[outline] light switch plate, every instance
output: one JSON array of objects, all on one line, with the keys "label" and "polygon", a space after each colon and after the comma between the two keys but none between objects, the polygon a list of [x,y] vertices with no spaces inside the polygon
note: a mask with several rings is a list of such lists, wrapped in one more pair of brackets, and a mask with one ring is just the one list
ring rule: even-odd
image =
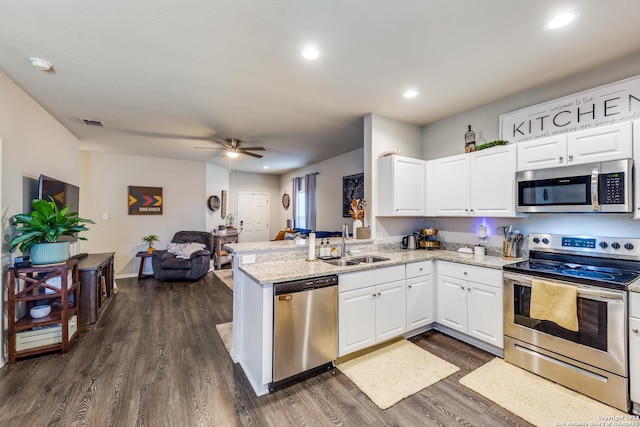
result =
[{"label": "light switch plate", "polygon": [[242,263],[245,264],[254,264],[256,261],[256,255],[254,254],[250,254],[252,255],[243,255],[242,259]]}]

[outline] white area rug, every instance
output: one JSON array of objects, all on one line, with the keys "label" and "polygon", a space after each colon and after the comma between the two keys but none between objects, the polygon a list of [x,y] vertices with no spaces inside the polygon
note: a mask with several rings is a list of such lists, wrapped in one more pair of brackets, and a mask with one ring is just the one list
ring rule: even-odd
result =
[{"label": "white area rug", "polygon": [[220,270],[214,270],[214,274],[218,277],[232,290],[233,290],[233,270],[231,269],[224,269]]},{"label": "white area rug", "polygon": [[217,324],[216,328],[221,338],[228,353],[230,354],[231,350],[232,343],[233,329],[233,322],[227,322],[229,323]]},{"label": "white area rug", "polygon": [[374,351],[337,365],[338,369],[348,377],[381,409],[387,409],[403,399],[457,372],[459,368],[435,356],[416,345],[406,340],[402,340]]},{"label": "white area rug", "polygon": [[631,425],[640,425],[640,420],[630,415],[557,384],[502,360],[496,358],[460,379],[460,383],[529,422],[537,426],[600,425],[617,425],[606,423],[610,421],[616,420],[636,423]]}]

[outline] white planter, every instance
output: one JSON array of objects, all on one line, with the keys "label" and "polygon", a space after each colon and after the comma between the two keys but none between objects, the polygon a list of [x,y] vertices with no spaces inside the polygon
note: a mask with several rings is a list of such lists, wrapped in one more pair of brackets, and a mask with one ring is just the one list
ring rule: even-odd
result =
[{"label": "white planter", "polygon": [[69,242],[58,242],[54,243],[39,243],[30,248],[31,260],[34,265],[53,264],[65,261],[69,259]]}]

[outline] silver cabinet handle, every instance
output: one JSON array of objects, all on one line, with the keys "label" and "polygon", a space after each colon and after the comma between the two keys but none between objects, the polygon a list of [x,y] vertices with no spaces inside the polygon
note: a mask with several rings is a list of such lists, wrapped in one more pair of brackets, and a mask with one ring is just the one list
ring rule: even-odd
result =
[{"label": "silver cabinet handle", "polygon": [[559,159],[559,163],[563,163],[563,156],[560,156]]},{"label": "silver cabinet handle", "polygon": [[374,298],[376,297],[376,293],[374,292],[372,295],[373,299]]},{"label": "silver cabinet handle", "polygon": [[408,285],[408,288],[411,289],[412,287],[412,285]]},{"label": "silver cabinet handle", "polygon": [[632,331],[632,332],[637,334],[638,332],[639,334],[639,330],[637,328],[633,328]]},{"label": "silver cabinet handle", "polygon": [[468,287],[467,290],[468,291],[470,292],[471,290],[472,289]]},{"label": "silver cabinet handle", "polygon": [[568,160],[569,162],[573,162],[574,158],[573,154],[570,154],[568,158]]},{"label": "silver cabinet handle", "polygon": [[462,290],[465,290],[465,286],[460,286]]}]

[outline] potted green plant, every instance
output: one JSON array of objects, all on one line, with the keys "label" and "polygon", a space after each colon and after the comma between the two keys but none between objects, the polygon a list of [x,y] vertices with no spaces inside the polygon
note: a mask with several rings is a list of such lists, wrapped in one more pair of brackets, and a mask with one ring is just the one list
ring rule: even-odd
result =
[{"label": "potted green plant", "polygon": [[232,213],[229,213],[225,218],[227,226],[227,228],[234,228],[234,222],[237,216]]},{"label": "potted green plant", "polygon": [[152,235],[145,236],[141,239],[148,244],[148,250],[147,248],[148,253],[152,253],[154,250],[153,244],[155,241],[159,241],[159,237],[154,234],[150,234]]},{"label": "potted green plant", "polygon": [[[49,201],[35,198],[32,202],[33,211],[29,213],[17,214],[12,217],[12,222],[15,228],[15,233],[10,242],[12,252],[17,246],[23,252],[30,251],[32,264],[48,264],[66,261],[69,257],[69,241],[58,241],[61,236],[73,236],[80,232],[89,230],[84,224],[95,224],[92,220],[80,218],[77,212],[71,212],[69,206],[59,209],[52,199]],[[77,238],[81,240],[87,240],[83,237]]]}]

